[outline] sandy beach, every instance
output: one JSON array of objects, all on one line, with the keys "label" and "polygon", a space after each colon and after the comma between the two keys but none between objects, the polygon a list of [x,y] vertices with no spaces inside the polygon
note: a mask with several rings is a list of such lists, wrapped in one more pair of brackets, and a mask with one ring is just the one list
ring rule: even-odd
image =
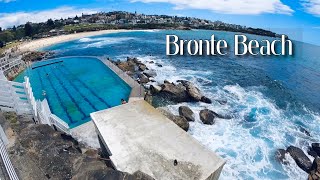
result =
[{"label": "sandy beach", "polygon": [[101,31],[83,32],[79,33],[64,35],[56,36],[45,38],[29,41],[22,44],[19,47],[22,52],[29,51],[36,51],[41,48],[42,48],[59,43],[65,42],[82,38],[87,37],[99,35],[113,33],[124,32],[131,31],[129,30],[103,30]]}]

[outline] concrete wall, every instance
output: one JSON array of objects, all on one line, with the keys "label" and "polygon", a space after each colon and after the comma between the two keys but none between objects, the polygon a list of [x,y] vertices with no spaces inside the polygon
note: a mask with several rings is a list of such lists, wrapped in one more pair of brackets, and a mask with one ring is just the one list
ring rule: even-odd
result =
[{"label": "concrete wall", "polygon": [[142,86],[128,75],[123,71],[115,65],[110,61],[106,59],[100,58],[101,61],[107,66],[115,73],[125,82],[132,88],[131,91],[129,99],[129,102],[136,101],[136,100],[140,100],[144,99],[145,94],[145,90],[143,86]]},{"label": "concrete wall", "polygon": [[[187,133],[145,101],[136,101],[104,110],[92,113],[91,117],[105,150],[110,157],[116,169],[122,171],[133,173],[137,171],[141,171],[149,175],[158,180],[178,179],[189,180],[215,180],[219,178],[222,169],[225,163],[225,161],[213,152],[206,148]],[[178,165],[174,165],[174,160],[178,160]]]}]

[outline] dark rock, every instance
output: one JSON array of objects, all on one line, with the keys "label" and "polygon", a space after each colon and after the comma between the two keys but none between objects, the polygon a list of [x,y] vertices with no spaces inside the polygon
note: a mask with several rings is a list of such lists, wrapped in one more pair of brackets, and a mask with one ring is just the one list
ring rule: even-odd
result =
[{"label": "dark rock", "polygon": [[157,63],[156,65],[159,67],[163,67],[163,65]]},{"label": "dark rock", "polygon": [[222,105],[223,105],[227,104],[227,100],[215,100]]},{"label": "dark rock", "polygon": [[287,151],[295,161],[298,166],[303,170],[308,173],[310,171],[312,164],[312,162],[310,160],[304,153],[300,148],[292,146],[289,146],[287,149]]},{"label": "dark rock", "polygon": [[285,158],[285,154],[287,153],[286,150],[282,149],[278,149],[275,154],[275,157],[277,161],[283,164],[287,165],[288,163],[288,162]]},{"label": "dark rock", "polygon": [[189,107],[185,106],[180,106],[179,109],[179,115],[186,118],[188,121],[195,121],[194,113],[193,112]]},{"label": "dark rock", "polygon": [[154,85],[150,85],[150,88],[151,94],[155,94],[159,93],[162,89],[161,86]]},{"label": "dark rock", "polygon": [[149,61],[150,64],[154,64],[154,61]]},{"label": "dark rock", "polygon": [[140,65],[138,66],[140,71],[142,71],[146,70],[146,65],[142,64],[138,64]]},{"label": "dark rock", "polygon": [[203,109],[205,110],[201,110],[199,114],[200,118],[201,121],[205,124],[211,125],[215,123],[214,119],[215,117],[214,112],[208,109]]},{"label": "dark rock", "polygon": [[185,87],[181,85],[182,86],[171,84],[173,83],[163,83],[165,84],[161,85],[162,90],[161,91],[159,94],[161,96],[162,96],[171,101],[179,103],[180,102],[186,102],[190,101],[190,99]]},{"label": "dark rock", "polygon": [[143,72],[147,77],[153,77],[157,76],[157,74],[155,70],[147,70]]},{"label": "dark rock", "polygon": [[313,143],[312,142],[311,147],[313,150],[314,151],[316,152],[319,157],[320,157],[320,143]]},{"label": "dark rock", "polygon": [[152,105],[153,101],[153,97],[150,92],[151,91],[148,91],[145,96],[144,99],[145,101]]},{"label": "dark rock", "polygon": [[168,80],[164,80],[164,84],[165,83],[171,84],[170,83]]},{"label": "dark rock", "polygon": [[188,131],[189,127],[189,123],[187,119],[181,116],[177,116],[172,114],[172,113],[165,109],[161,108],[157,108],[161,114],[162,113],[165,116],[172,121],[181,128],[186,131]]},{"label": "dark rock", "polygon": [[177,82],[183,84],[185,86],[187,86],[190,82],[186,80],[177,80]]},{"label": "dark rock", "polygon": [[39,61],[52,56],[53,54],[53,52],[39,52],[33,51],[35,52],[29,52],[25,54],[22,56],[22,60],[26,62],[31,61],[31,62],[35,61]]},{"label": "dark rock", "polygon": [[319,157],[315,157],[314,161],[313,161],[311,169],[309,173],[308,180],[319,180],[320,178],[320,159]]},{"label": "dark rock", "polygon": [[318,156],[318,154],[310,147],[307,152],[310,156],[314,157],[314,158]]},{"label": "dark rock", "polygon": [[212,103],[211,99],[207,98],[209,97],[203,96],[201,98],[201,102],[207,103],[210,104]]},{"label": "dark rock", "polygon": [[186,89],[188,94],[192,99],[196,101],[200,101],[202,96],[202,95],[199,89],[192,84],[190,82],[188,85],[187,83]]},{"label": "dark rock", "polygon": [[118,62],[117,65],[121,70],[126,72],[128,71],[135,72],[136,66],[136,64],[132,61],[128,61],[124,62]]},{"label": "dark rock", "polygon": [[139,77],[139,82],[142,84],[148,83],[150,81],[148,77],[146,75],[142,74],[140,74]]},{"label": "dark rock", "polygon": [[299,127],[299,130],[306,135],[310,137],[311,137],[311,135],[309,131],[302,127]]}]

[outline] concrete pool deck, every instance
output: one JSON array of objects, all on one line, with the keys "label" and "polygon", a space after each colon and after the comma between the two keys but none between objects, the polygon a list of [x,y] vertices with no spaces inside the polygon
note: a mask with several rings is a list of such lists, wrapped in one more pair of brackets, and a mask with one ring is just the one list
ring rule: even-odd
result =
[{"label": "concrete pool deck", "polygon": [[[225,161],[214,153],[206,148],[171,121],[164,116],[153,107],[143,100],[128,103],[123,105],[92,113],[91,117],[101,141],[107,150],[116,169],[130,173],[133,173],[140,170],[156,179],[172,179],[213,180],[218,179],[225,163]],[[178,164],[174,166],[174,160],[177,160]]]}]

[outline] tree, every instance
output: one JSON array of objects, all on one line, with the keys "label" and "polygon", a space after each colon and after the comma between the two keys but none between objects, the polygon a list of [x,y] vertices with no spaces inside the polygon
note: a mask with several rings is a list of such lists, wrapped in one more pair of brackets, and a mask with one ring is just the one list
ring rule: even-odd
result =
[{"label": "tree", "polygon": [[0,26],[0,31],[1,33],[2,29]]},{"label": "tree", "polygon": [[11,41],[15,39],[13,38],[15,38],[13,33],[11,31],[7,30],[3,31],[0,33],[0,41],[6,42],[10,42]]},{"label": "tree", "polygon": [[17,29],[15,25],[14,25],[12,29],[14,31],[18,30]]},{"label": "tree", "polygon": [[48,27],[52,29],[55,28],[55,24],[53,20],[52,19],[48,19],[47,23],[46,23]]},{"label": "tree", "polygon": [[33,33],[33,29],[31,23],[29,22],[28,21],[25,25],[24,30],[25,28],[25,36],[27,36],[31,37]]},{"label": "tree", "polygon": [[5,45],[3,41],[0,41],[0,48],[4,47],[4,45]]}]

